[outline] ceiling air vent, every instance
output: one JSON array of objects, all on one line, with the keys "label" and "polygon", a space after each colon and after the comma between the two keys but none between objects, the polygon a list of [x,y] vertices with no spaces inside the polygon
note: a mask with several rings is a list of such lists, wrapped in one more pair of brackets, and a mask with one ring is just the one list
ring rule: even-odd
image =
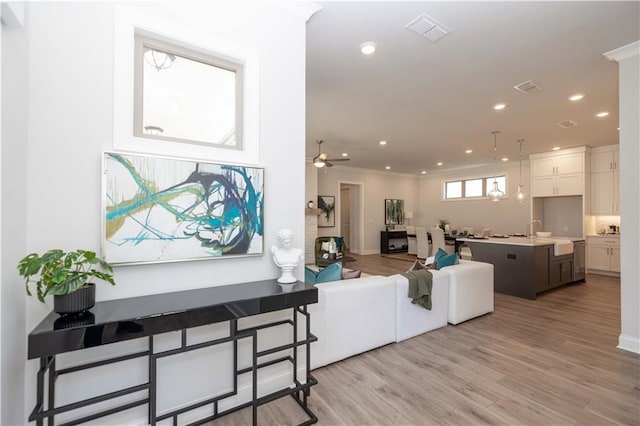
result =
[{"label": "ceiling air vent", "polygon": [[523,83],[517,85],[513,88],[523,93],[528,94],[536,92],[542,90],[542,87],[536,82],[532,80],[530,80]]},{"label": "ceiling air vent", "polygon": [[423,13],[406,25],[405,28],[415,32],[422,37],[432,41],[437,41],[449,33],[450,29],[433,18]]},{"label": "ceiling air vent", "polygon": [[575,127],[579,125],[575,122],[571,120],[567,120],[557,123],[560,126],[564,128]]}]

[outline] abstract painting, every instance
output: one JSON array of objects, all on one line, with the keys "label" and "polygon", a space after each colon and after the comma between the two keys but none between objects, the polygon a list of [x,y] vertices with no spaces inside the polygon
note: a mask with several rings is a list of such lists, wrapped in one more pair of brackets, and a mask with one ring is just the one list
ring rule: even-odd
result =
[{"label": "abstract painting", "polygon": [[404,201],[397,199],[385,199],[385,225],[396,225],[404,223]]},{"label": "abstract painting", "polygon": [[318,218],[318,227],[335,227],[335,196],[318,196],[318,207],[322,212]]},{"label": "abstract painting", "polygon": [[206,259],[246,255],[259,255],[263,253],[264,169],[194,161],[115,153],[105,153],[103,174],[103,218],[104,226],[103,255],[105,260],[113,264],[123,264]]}]

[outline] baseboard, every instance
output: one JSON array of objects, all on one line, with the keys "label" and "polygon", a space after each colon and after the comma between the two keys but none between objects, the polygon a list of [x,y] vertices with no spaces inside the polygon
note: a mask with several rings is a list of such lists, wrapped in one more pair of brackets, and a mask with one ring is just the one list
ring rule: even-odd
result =
[{"label": "baseboard", "polygon": [[357,254],[364,255],[371,255],[380,254],[380,252],[381,251],[373,249],[375,250],[363,250],[359,253]]},{"label": "baseboard", "polygon": [[617,348],[620,349],[640,354],[640,338],[624,335],[619,335],[619,343]]},{"label": "baseboard", "polygon": [[620,273],[618,272],[605,271],[592,269],[587,269],[586,272],[590,274],[602,275],[607,276],[616,277],[620,277]]}]

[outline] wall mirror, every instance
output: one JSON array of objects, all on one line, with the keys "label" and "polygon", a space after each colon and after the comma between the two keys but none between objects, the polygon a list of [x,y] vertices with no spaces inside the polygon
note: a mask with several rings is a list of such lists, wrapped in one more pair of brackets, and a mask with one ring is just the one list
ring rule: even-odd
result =
[{"label": "wall mirror", "polygon": [[243,150],[243,105],[244,67],[242,63],[204,51],[157,39],[141,34],[135,34],[134,124],[134,136],[139,137],[206,145],[239,150]]}]

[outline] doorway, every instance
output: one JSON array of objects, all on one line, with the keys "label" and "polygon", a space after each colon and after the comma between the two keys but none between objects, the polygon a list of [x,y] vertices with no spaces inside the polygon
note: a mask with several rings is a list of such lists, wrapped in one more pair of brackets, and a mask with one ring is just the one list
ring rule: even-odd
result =
[{"label": "doorway", "polygon": [[363,195],[363,184],[359,183],[345,182],[339,182],[340,190],[339,192],[340,196],[339,202],[340,206],[340,232],[344,239],[344,244],[349,252],[357,254],[361,254],[364,248],[364,240],[363,242],[364,233],[363,228],[364,224],[362,207],[363,203],[362,199]]}]

